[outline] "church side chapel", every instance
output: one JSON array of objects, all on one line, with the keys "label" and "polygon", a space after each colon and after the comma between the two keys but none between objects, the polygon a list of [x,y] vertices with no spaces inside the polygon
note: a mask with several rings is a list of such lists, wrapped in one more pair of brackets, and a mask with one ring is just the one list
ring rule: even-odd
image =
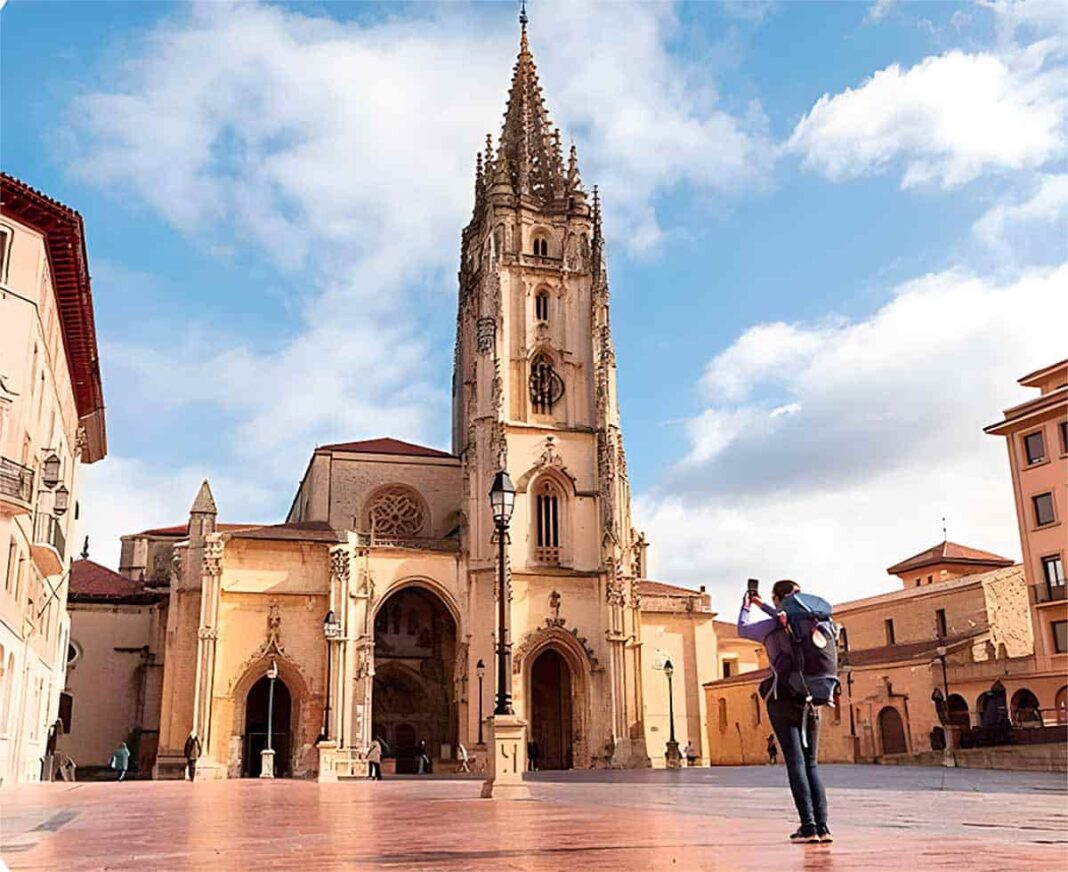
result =
[{"label": "church side chapel", "polygon": [[[648,767],[643,676],[656,687],[657,710],[668,710],[661,671],[643,671],[641,589],[647,543],[632,527],[629,488],[618,404],[601,212],[597,190],[585,191],[574,145],[566,155],[545,106],[524,18],[503,126],[475,160],[474,212],[462,236],[453,384],[452,451],[447,452],[386,438],[316,447],[284,523],[271,526],[222,525],[207,481],[191,508],[187,537],[174,544],[166,632],[157,777],[181,777],[186,739],[195,732],[204,749],[196,778],[258,776],[269,742],[277,775],[363,776],[369,743],[379,737],[396,772],[416,772],[423,747],[435,768],[453,771],[458,745],[484,755],[483,721],[494,709],[497,549],[487,494],[497,470],[509,470],[517,491],[505,553],[513,703],[544,768]],[[686,701],[707,677],[691,666],[675,702],[680,722],[693,721],[692,741],[700,743],[704,711],[686,712]],[[658,596],[679,596],[712,625],[707,595],[658,584]],[[664,727],[652,753],[663,760]]]}]

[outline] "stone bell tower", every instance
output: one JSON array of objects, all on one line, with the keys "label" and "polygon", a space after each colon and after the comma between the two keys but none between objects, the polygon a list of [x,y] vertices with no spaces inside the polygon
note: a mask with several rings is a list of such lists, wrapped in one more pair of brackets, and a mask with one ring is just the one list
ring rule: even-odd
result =
[{"label": "stone bell tower", "polygon": [[485,151],[476,157],[473,216],[462,234],[457,332],[453,381],[453,450],[463,461],[465,549],[477,603],[493,602],[493,528],[486,497],[495,471],[506,468],[518,487],[507,558],[512,625],[511,634],[516,709],[538,729],[528,660],[549,643],[547,628],[570,632],[576,652],[571,671],[586,670],[586,697],[572,687],[575,706],[587,710],[573,719],[574,765],[648,766],[641,720],[640,625],[637,576],[642,552],[631,525],[629,489],[616,394],[616,360],[609,327],[609,296],[598,192],[588,196],[582,184],[574,144],[565,158],[560,132],[550,122],[529,43],[524,13],[519,48],[499,141],[487,134]]}]

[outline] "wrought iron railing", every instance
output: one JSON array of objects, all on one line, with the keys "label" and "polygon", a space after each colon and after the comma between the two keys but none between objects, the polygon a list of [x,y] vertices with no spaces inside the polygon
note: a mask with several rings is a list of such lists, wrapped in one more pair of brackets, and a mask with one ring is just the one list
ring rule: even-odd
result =
[{"label": "wrought iron railing", "polygon": [[399,548],[451,552],[459,549],[459,540],[455,538],[438,539],[413,537],[394,537],[380,536],[372,534],[369,539],[371,547],[388,548]]},{"label": "wrought iron railing", "polygon": [[1045,581],[1042,581],[1034,586],[1036,602],[1047,602],[1068,599],[1068,587],[1064,584],[1055,585]]},{"label": "wrought iron railing", "polygon": [[34,474],[32,469],[7,458],[0,457],[0,494],[14,498],[26,503],[32,502]]},{"label": "wrought iron railing", "polygon": [[35,534],[34,538],[36,542],[49,545],[55,549],[61,560],[65,558],[65,535],[57,517],[43,513],[39,513],[36,518],[35,525]]}]

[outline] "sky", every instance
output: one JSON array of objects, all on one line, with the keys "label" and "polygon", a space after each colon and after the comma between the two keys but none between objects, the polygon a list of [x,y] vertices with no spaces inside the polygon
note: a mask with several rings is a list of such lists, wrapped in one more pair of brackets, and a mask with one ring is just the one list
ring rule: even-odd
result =
[{"label": "sky", "polygon": [[[552,119],[577,146],[583,181],[600,186],[607,234],[620,397],[636,521],[650,539],[650,575],[666,582],[710,588],[715,608],[730,611],[747,578],[791,577],[837,601],[895,588],[884,568],[941,540],[943,517],[951,540],[1018,558],[1020,552],[1005,446],[981,429],[1028,395],[1015,379],[1068,355],[1065,133],[1067,24],[1057,3],[748,2],[642,3],[529,2],[530,39]],[[474,158],[488,132],[498,133],[519,38],[516,3],[10,3],[0,10],[0,167],[80,211],[85,218],[107,411],[109,457],[84,469],[80,523],[94,560],[116,566],[120,534],[183,521],[201,480],[209,477],[223,521],[281,521],[315,445],[387,435],[447,449],[459,234],[471,214]]]}]

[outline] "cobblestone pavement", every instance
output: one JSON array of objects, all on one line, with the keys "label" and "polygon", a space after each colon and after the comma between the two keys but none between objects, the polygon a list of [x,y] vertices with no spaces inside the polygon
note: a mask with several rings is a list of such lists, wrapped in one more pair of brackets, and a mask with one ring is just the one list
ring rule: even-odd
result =
[{"label": "cobblestone pavement", "polygon": [[479,800],[479,780],[395,779],[376,784],[362,781],[325,785],[301,781],[147,782],[28,785],[0,790],[0,854],[12,870],[262,870],[266,869],[457,870],[680,870],[827,872],[939,869],[965,865],[971,872],[1068,869],[1068,792],[1064,775],[893,767],[826,766],[835,844],[802,846],[787,844],[792,812],[782,767],[696,769],[680,771],[540,773],[530,781],[530,801],[507,802]]}]

